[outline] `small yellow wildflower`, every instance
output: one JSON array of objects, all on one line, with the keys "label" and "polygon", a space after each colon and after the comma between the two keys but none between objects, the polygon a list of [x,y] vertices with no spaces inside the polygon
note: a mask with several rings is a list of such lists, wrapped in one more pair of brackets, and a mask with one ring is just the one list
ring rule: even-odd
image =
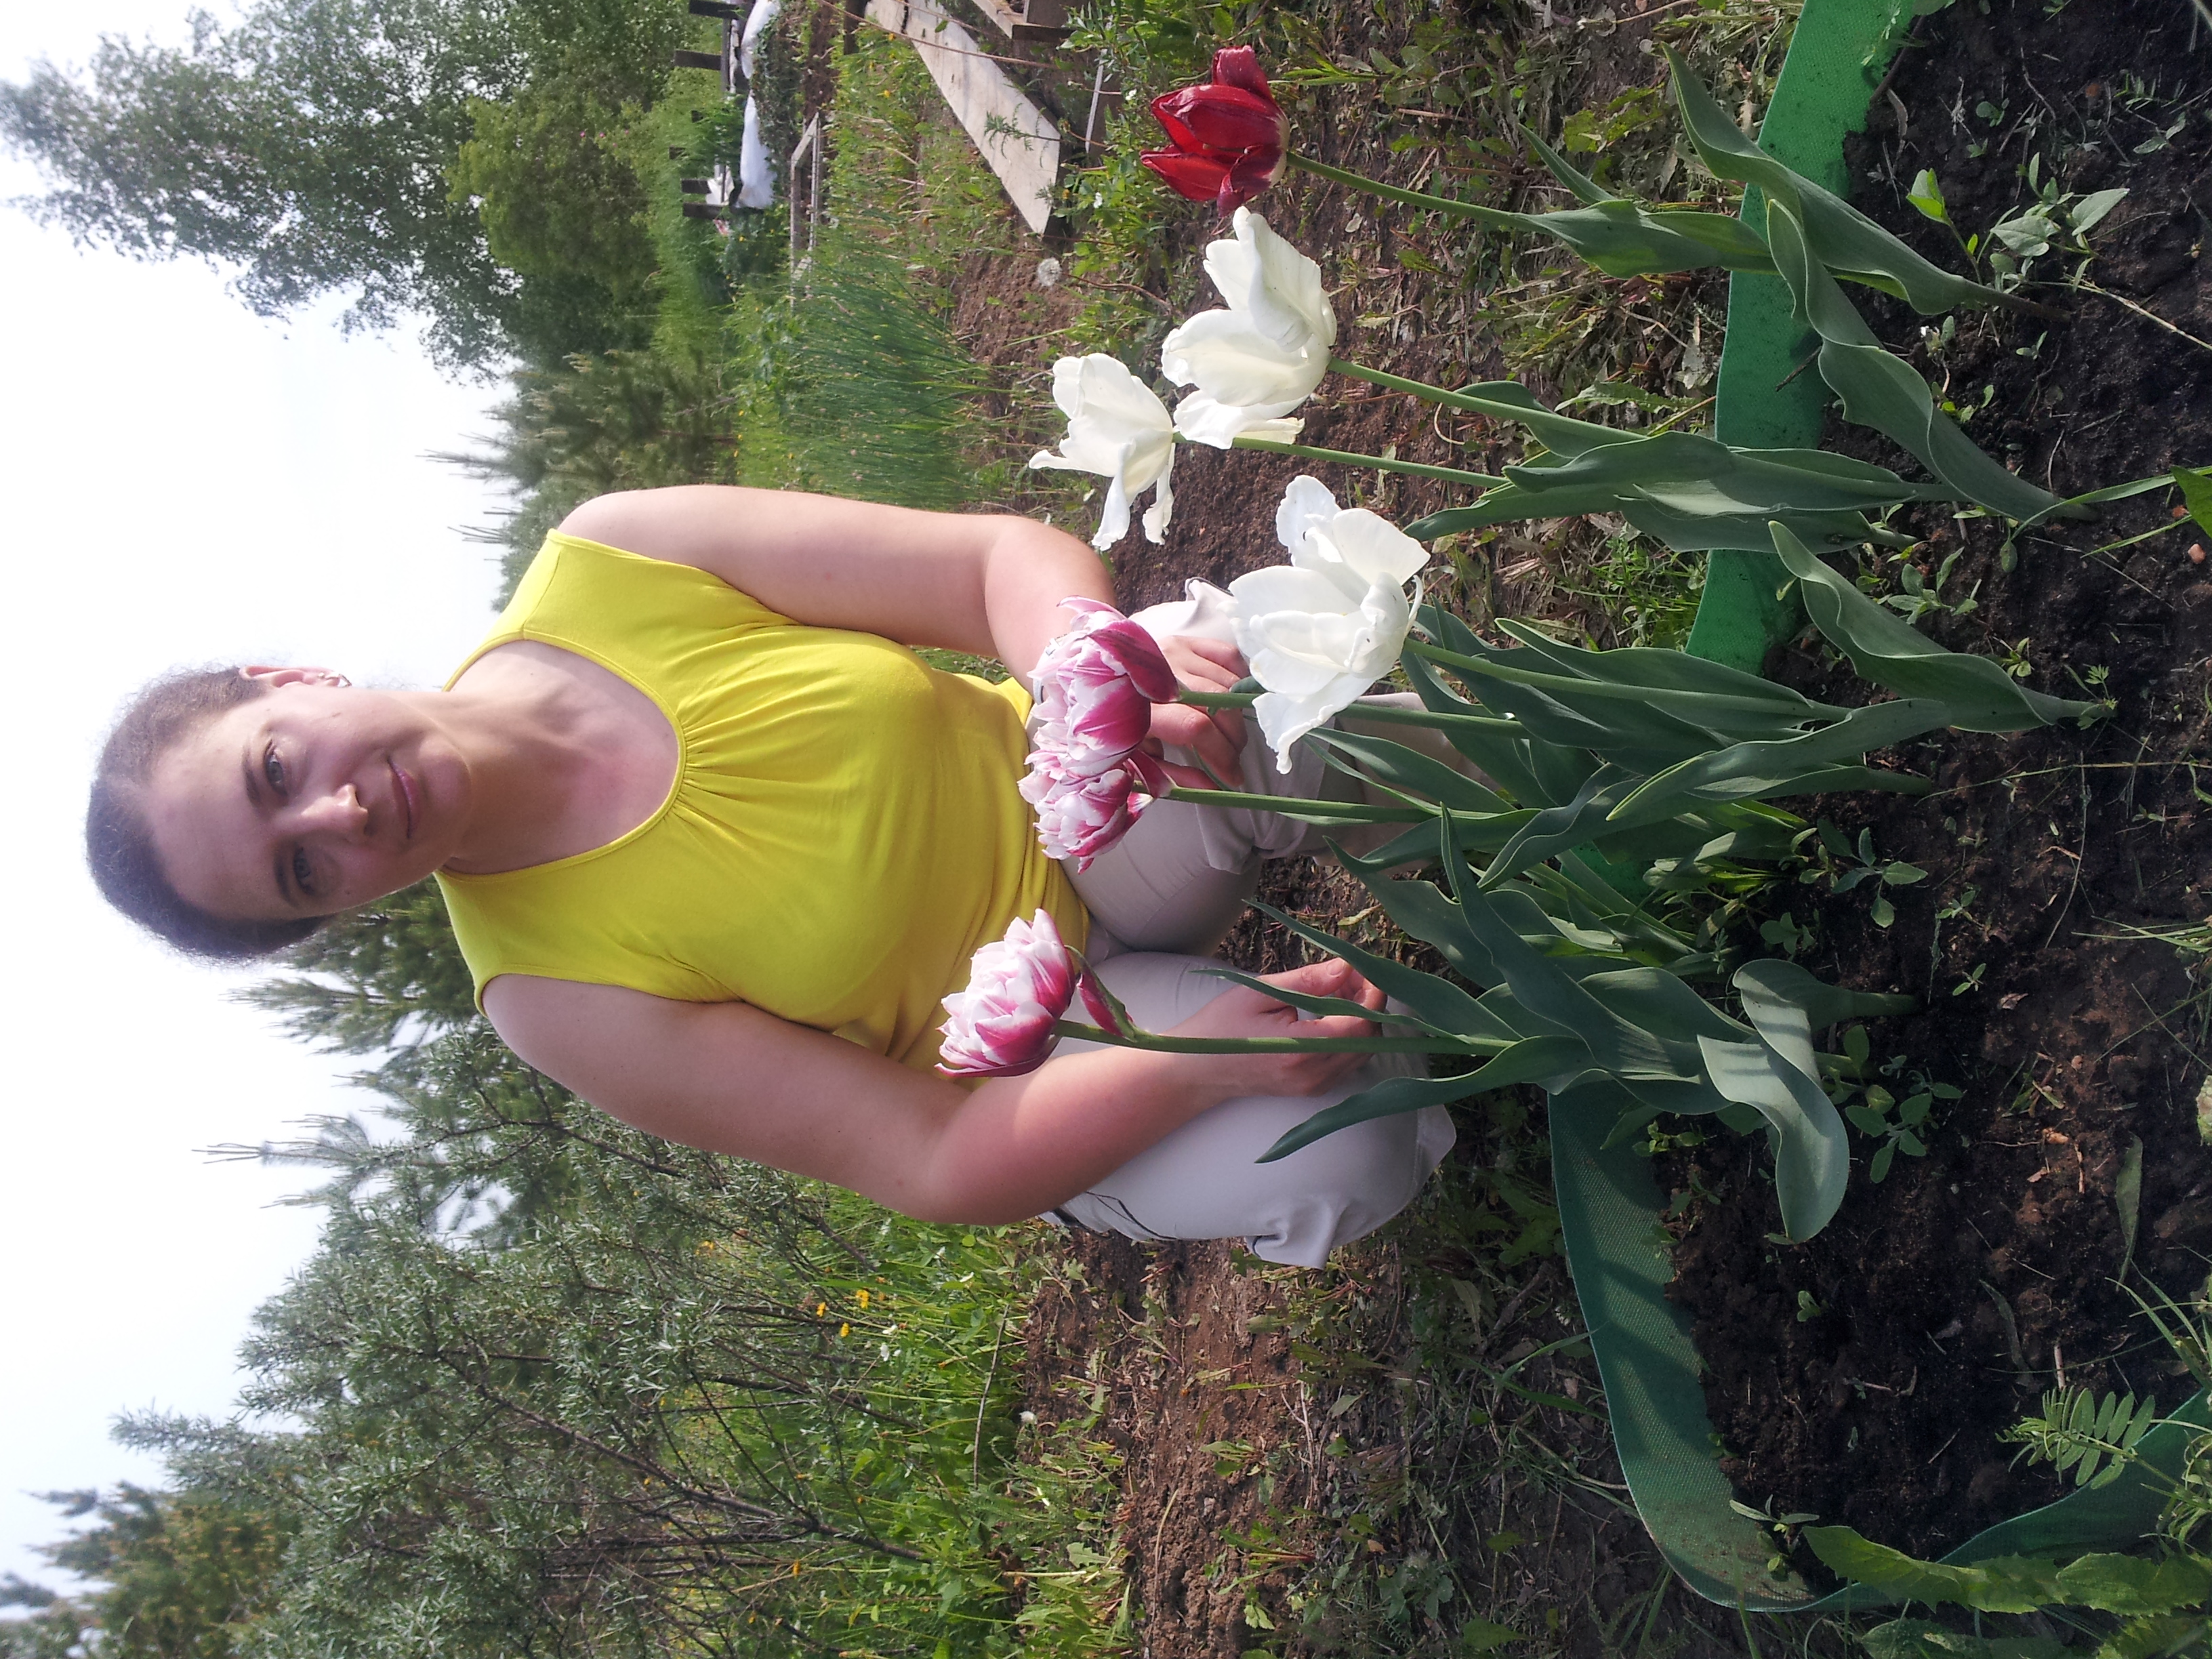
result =
[{"label": "small yellow wildflower", "polygon": [[838,1335],[841,1340],[848,1336],[851,1329],[850,1323],[841,1323]]},{"label": "small yellow wildflower", "polygon": [[826,1302],[818,1302],[815,1316],[818,1317],[826,1313]]},{"label": "small yellow wildflower", "polygon": [[858,1306],[865,1311],[870,1304],[870,1293],[865,1287],[856,1291],[855,1297]]}]

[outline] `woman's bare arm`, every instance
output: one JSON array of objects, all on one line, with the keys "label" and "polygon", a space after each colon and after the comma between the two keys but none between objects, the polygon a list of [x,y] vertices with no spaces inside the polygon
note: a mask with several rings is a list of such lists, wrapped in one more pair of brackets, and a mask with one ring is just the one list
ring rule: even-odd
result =
[{"label": "woman's bare arm", "polygon": [[[836,1183],[921,1219],[985,1224],[1025,1218],[1066,1201],[1208,1108],[1238,1095],[1311,1095],[1342,1078],[1363,1057],[1337,1054],[1194,1056],[1113,1048],[1054,1060],[1025,1077],[990,1080],[971,1088],[897,1065],[855,1045],[738,1003],[684,1003],[617,988],[508,975],[490,981],[484,1005],[500,1034],[526,1061],[617,1117],[665,1139],[738,1156]],[[1276,1035],[1290,1030],[1293,1015],[1256,992],[1228,990],[1178,1030],[1186,1036]],[[1277,976],[1285,984],[1324,994],[1360,994],[1365,985],[1338,962]],[[1302,1036],[1352,1036],[1372,1031],[1364,1021],[1344,1018],[1299,1024]]]},{"label": "woman's bare arm", "polygon": [[795,492],[700,485],[609,495],[583,504],[562,523],[563,532],[644,556],[705,569],[785,616],[817,625],[875,633],[908,644],[944,647],[998,659],[1026,679],[1045,644],[1073,622],[1060,603],[1071,596],[1112,601],[1111,583],[1099,558],[1084,543],[1047,525],[1015,515],[938,514]]}]

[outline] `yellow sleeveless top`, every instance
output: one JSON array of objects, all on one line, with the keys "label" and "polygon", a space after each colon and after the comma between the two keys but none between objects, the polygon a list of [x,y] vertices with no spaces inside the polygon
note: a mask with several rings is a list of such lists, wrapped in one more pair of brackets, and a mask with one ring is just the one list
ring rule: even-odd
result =
[{"label": "yellow sleeveless top", "polygon": [[501,973],[616,985],[684,1001],[742,1001],[922,1069],[936,1059],[943,996],[966,985],[972,952],[1042,906],[1078,949],[1088,919],[1060,866],[1043,854],[1018,783],[1024,775],[1028,696],[1019,685],[943,672],[882,636],[805,625],[777,614],[710,574],[557,533],[550,536],[491,634],[456,674],[499,644],[529,639],[575,653],[624,678],[653,699],[678,734],[680,757],[672,793],[650,819],[605,847],[539,866],[487,875],[438,876],[477,992]]}]

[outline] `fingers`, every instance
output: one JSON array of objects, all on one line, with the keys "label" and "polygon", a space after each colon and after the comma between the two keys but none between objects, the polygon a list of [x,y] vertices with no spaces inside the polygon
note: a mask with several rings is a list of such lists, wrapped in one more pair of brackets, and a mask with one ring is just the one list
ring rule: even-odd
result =
[{"label": "fingers", "polygon": [[[1155,704],[1151,734],[1157,742],[1188,748],[1224,783],[1235,787],[1243,775],[1238,749],[1205,710],[1182,705]],[[1202,781],[1193,787],[1212,787]]]},{"label": "fingers", "polygon": [[1332,957],[1327,960],[1266,977],[1267,982],[1309,994],[1340,996],[1354,999],[1370,1007],[1380,1008],[1382,994],[1344,960]]},{"label": "fingers", "polygon": [[[1229,643],[1190,636],[1174,636],[1164,643],[1163,651],[1181,682],[1193,690],[1218,693],[1230,691],[1247,672],[1243,657]],[[1206,711],[1231,753],[1241,751],[1245,739],[1245,724],[1241,714],[1233,708]]]},{"label": "fingers", "polygon": [[1232,644],[1196,636],[1176,635],[1163,642],[1163,652],[1180,675],[1191,680],[1203,679],[1207,682],[1206,689],[1227,689],[1247,674],[1245,660]]}]

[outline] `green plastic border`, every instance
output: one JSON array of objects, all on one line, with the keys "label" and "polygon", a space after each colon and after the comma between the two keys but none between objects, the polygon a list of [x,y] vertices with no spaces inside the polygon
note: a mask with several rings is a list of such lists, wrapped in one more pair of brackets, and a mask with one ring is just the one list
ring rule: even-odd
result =
[{"label": "green plastic border", "polygon": [[[1553,1167],[1565,1252],[1603,1385],[1623,1473],[1641,1518],[1671,1566],[1697,1593],[1716,1602],[1760,1613],[1821,1613],[1878,1607],[1884,1598],[1856,1587],[1819,1598],[1793,1571],[1771,1571],[1772,1538],[1764,1525],[1736,1513],[1721,1470],[1687,1319],[1665,1296],[1674,1270],[1650,1163],[1631,1146],[1603,1144],[1628,1103],[1612,1085],[1595,1084],[1553,1094],[1548,1103]],[[1844,195],[1842,137],[1860,128],[1897,36],[1895,0],[1806,0],[1759,143],[1797,171]],[[1735,275],[1716,400],[1716,434],[1729,443],[1759,447],[1817,445],[1828,392],[1816,374],[1797,371],[1813,352],[1813,336],[1793,318],[1787,289],[1776,276]],[[1960,1565],[1999,1555],[2126,1546],[2152,1529],[2162,1505],[2149,1471],[2176,1472],[2195,1425],[2212,1425],[2203,1395],[2141,1443],[2144,1462],[2105,1488],[2081,1492],[1984,1531],[1943,1559]],[[1772,551],[1713,552],[1688,651],[1757,673],[1771,647],[1802,626],[1802,611],[1780,596],[1787,576]]]}]

